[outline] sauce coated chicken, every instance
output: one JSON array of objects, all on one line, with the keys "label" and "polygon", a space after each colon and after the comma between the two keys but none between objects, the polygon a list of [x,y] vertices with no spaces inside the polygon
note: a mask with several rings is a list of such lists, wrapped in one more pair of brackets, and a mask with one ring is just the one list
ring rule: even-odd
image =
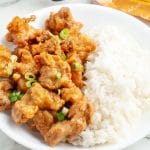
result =
[{"label": "sauce coated chicken", "polygon": [[83,25],[80,23],[75,21],[69,9],[70,8],[62,8],[56,13],[52,12],[45,23],[45,29],[38,29],[30,25],[30,22],[35,20],[36,16],[32,16],[29,18],[14,17],[7,27],[8,31],[6,37],[7,41],[12,42],[16,47],[12,53],[9,49],[2,45],[0,45],[0,77],[8,79],[0,81],[0,111],[11,109],[11,115],[15,123],[20,124],[28,124],[33,129],[38,130],[43,137],[46,143],[53,147],[61,141],[67,141],[71,140],[81,133],[91,122],[93,111],[93,106],[83,93],[82,88],[84,85],[83,75],[84,71],[84,65],[90,53],[94,51],[96,47],[94,42],[92,41],[85,35],[79,32]]}]

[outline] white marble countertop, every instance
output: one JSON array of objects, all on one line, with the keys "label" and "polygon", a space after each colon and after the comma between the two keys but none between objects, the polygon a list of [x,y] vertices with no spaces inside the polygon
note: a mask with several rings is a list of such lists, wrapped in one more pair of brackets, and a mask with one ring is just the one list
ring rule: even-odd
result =
[{"label": "white marble countertop", "polygon": [[[90,0],[65,0],[61,2],[53,2],[50,0],[22,0],[18,2],[17,3],[12,5],[8,7],[1,7],[0,5],[0,34],[2,30],[3,30],[7,23],[8,19],[10,19],[14,16],[17,15],[24,16],[27,14],[32,12],[33,11],[46,7],[53,5],[59,4],[62,3],[76,3],[78,2],[89,3],[92,1]],[[26,148],[18,144],[8,137],[3,133],[0,130],[0,150],[27,150]],[[150,150],[150,136],[148,137],[146,137],[133,145],[125,149],[126,150]]]}]

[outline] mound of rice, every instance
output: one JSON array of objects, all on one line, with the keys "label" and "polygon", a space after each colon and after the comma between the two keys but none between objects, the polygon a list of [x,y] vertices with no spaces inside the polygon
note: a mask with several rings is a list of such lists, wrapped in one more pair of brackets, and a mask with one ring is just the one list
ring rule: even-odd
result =
[{"label": "mound of rice", "polygon": [[115,27],[111,26],[104,27],[98,27],[92,31],[94,33],[90,33],[95,40],[97,44],[97,48],[96,52],[89,57],[89,61],[87,62],[86,67],[85,77],[87,78],[86,85],[83,90],[87,97],[92,101],[95,106],[95,111],[92,124],[84,131],[74,140],[73,139],[72,144],[77,145],[81,145],[86,147],[91,146],[98,144],[116,142],[122,138],[127,136],[131,132],[132,128],[140,118],[143,110],[150,108],[150,50],[142,49],[140,45],[133,39],[131,37]]}]

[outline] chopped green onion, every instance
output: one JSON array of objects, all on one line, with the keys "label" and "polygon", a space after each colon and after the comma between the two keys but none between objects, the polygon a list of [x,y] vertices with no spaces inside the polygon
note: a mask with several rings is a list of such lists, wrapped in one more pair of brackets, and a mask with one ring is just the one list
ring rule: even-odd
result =
[{"label": "chopped green onion", "polygon": [[11,94],[12,96],[16,96],[17,91],[15,89]]},{"label": "chopped green onion", "polygon": [[64,29],[60,32],[60,38],[63,40],[67,39],[69,37],[69,33],[70,33],[69,29],[66,28]]},{"label": "chopped green onion", "polygon": [[61,78],[61,72],[57,71],[55,75],[56,78],[59,79]]},{"label": "chopped green onion", "polygon": [[21,93],[20,91],[15,91],[15,95],[19,96]]},{"label": "chopped green onion", "polygon": [[22,98],[24,94],[19,91],[14,90],[11,94],[10,92],[9,99],[11,102],[16,102],[16,101],[21,99]]},{"label": "chopped green onion", "polygon": [[80,68],[80,63],[76,63],[78,62],[74,63],[73,64],[73,69],[75,70],[79,70]]},{"label": "chopped green onion", "polygon": [[31,81],[27,81],[26,83],[26,87],[29,88],[31,87],[33,82]]},{"label": "chopped green onion", "polygon": [[27,81],[26,83],[26,87],[29,88],[32,86],[32,82],[31,81]]},{"label": "chopped green onion", "polygon": [[62,60],[66,61],[67,60],[67,56],[65,54],[61,54],[61,56]]},{"label": "chopped green onion", "polygon": [[25,79],[28,81],[33,81],[37,78],[36,77],[33,73],[27,72],[25,75]]},{"label": "chopped green onion", "polygon": [[69,110],[67,107],[63,107],[63,108],[61,112],[66,116],[68,114]]},{"label": "chopped green onion", "polygon": [[29,88],[34,84],[32,83],[38,82],[35,80],[30,80],[26,82],[26,87]]},{"label": "chopped green onion", "polygon": [[8,65],[6,69],[7,72],[10,76],[13,72],[13,64],[12,63],[8,63]]},{"label": "chopped green onion", "polygon": [[56,114],[56,118],[57,116],[58,121],[63,121],[65,119],[65,115],[61,112],[57,113]]},{"label": "chopped green onion", "polygon": [[23,93],[19,93],[21,94],[19,95],[18,96],[19,101],[24,95]]},{"label": "chopped green onion", "polygon": [[57,35],[54,36],[57,38],[57,39],[60,44],[62,41],[62,39]]},{"label": "chopped green onion", "polygon": [[59,36],[58,41],[60,44],[62,41],[62,40]]},{"label": "chopped green onion", "polygon": [[16,102],[18,100],[17,96],[13,96],[11,97],[10,95],[9,100],[12,102]]},{"label": "chopped green onion", "polygon": [[18,57],[15,55],[11,55],[11,62],[13,63],[17,61]]},{"label": "chopped green onion", "polygon": [[58,96],[59,95],[61,94],[61,90],[59,88],[57,91]]}]

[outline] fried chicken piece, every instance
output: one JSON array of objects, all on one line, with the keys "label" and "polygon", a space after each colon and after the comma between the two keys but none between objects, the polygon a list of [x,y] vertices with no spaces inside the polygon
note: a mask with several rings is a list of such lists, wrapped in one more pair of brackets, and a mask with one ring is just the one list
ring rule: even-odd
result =
[{"label": "fried chicken piece", "polygon": [[25,49],[18,49],[17,55],[19,59],[19,62],[16,62],[14,66],[14,72],[16,72],[22,75],[26,75],[24,74],[28,72],[35,74],[37,74],[39,69],[37,64],[35,62],[30,52],[31,51],[29,51]]},{"label": "fried chicken piece", "polygon": [[72,71],[72,80],[75,84],[75,85],[81,89],[84,85],[83,76],[82,72],[76,71]]},{"label": "fried chicken piece", "polygon": [[[63,41],[62,40],[61,47],[63,51],[68,53],[70,52],[73,53],[71,52],[76,52],[78,56],[82,62],[84,64],[87,59],[87,58],[91,52],[93,52],[96,48],[96,44],[90,39],[85,35],[83,34],[79,34],[75,36],[69,36],[68,39],[67,39]],[[69,55],[71,54],[67,54]]]},{"label": "fried chicken piece", "polygon": [[12,117],[15,122],[15,123],[20,124],[26,123],[29,119],[32,119],[38,110],[38,106],[30,105],[26,104],[21,101],[17,101],[13,107],[12,112]]},{"label": "fried chicken piece", "polygon": [[12,21],[8,24],[7,28],[9,32],[7,33],[6,37],[7,41],[12,42],[20,47],[24,47],[28,45],[29,44],[33,43],[42,42],[46,40],[51,36],[49,32],[45,30],[37,29],[36,29],[30,25],[29,26],[29,22],[34,21],[35,21],[36,17],[34,16],[30,16],[30,18],[21,18],[17,16],[13,18]]},{"label": "fried chicken piece", "polygon": [[69,64],[61,59],[61,57],[57,55],[51,55],[47,53],[42,53],[39,55],[34,57],[35,60],[40,67],[41,65],[39,81],[42,86],[51,90],[57,89],[63,87],[68,87],[72,86],[71,75],[71,70]]},{"label": "fried chicken piece", "polygon": [[74,40],[74,49],[77,53],[82,62],[85,63],[85,62],[87,59],[87,58],[91,52],[95,51],[96,47],[96,45],[92,40],[88,38],[88,36],[83,34],[79,34],[79,35],[75,37],[75,35],[72,40],[73,42]]},{"label": "fried chicken piece", "polygon": [[74,86],[70,88],[65,88],[61,89],[61,94],[62,100],[63,98],[66,102],[69,101],[73,104],[78,102],[82,100],[83,96],[82,92],[81,91],[78,87]]},{"label": "fried chicken piece", "polygon": [[63,52],[67,54],[67,53],[72,52],[73,52],[74,48],[73,41],[72,42],[69,38],[67,39],[62,41],[61,44],[61,48]]},{"label": "fried chicken piece", "polygon": [[54,119],[50,112],[49,112],[45,110],[43,111],[38,111],[36,115],[34,116],[33,121],[34,124],[38,131],[40,131],[41,135],[43,136],[47,133],[54,122]]},{"label": "fried chicken piece", "polygon": [[[60,89],[58,88],[67,87],[71,87],[73,83],[72,84],[71,78],[67,75],[65,70],[62,69],[64,68],[52,68],[48,66],[43,66],[40,71],[40,74],[39,81],[42,86],[51,90]],[[61,77],[57,77],[57,75],[59,72]],[[63,65],[62,67],[64,67]]]},{"label": "fried chicken piece", "polygon": [[82,118],[74,119],[70,121],[67,121],[59,122],[53,125],[49,131],[45,134],[44,138],[45,142],[51,146],[54,146],[60,142],[65,140],[66,138],[68,139],[73,138],[80,134],[87,126],[85,118],[84,117]]},{"label": "fried chicken piece", "polygon": [[84,95],[82,99],[80,102],[76,103],[74,103],[71,107],[69,111],[68,118],[72,118],[70,119],[72,120],[76,119],[75,120],[81,117],[85,117],[86,119],[87,124],[91,123],[91,120],[94,110],[92,103],[88,101],[88,100]]},{"label": "fried chicken piece", "polygon": [[7,67],[8,69],[8,65],[10,62],[11,53],[9,49],[2,45],[0,45],[0,77],[9,77],[11,75],[8,70]]},{"label": "fried chicken piece", "polygon": [[65,103],[63,99],[61,99],[58,95],[53,92],[51,92],[43,88],[40,84],[36,83],[36,84],[31,87],[33,88],[30,88],[31,100],[33,104],[38,106],[40,109],[44,109],[59,110],[64,104]]},{"label": "fried chicken piece", "polygon": [[46,41],[42,43],[36,44],[31,45],[31,49],[30,49],[32,53],[32,55],[36,55],[41,53],[44,52],[48,52],[50,54],[55,54],[60,55],[61,53],[61,49],[60,42],[58,36],[53,36],[48,40],[46,40]]},{"label": "fried chicken piece", "polygon": [[28,89],[26,85],[26,81],[27,82],[23,77],[21,78],[17,81],[17,89],[22,92],[25,93]]},{"label": "fried chicken piece", "polygon": [[[86,99],[84,99],[78,103],[75,103],[70,109],[68,117],[70,118],[70,120],[56,123],[57,124],[53,124],[49,131],[45,134],[44,133],[44,138],[46,142],[47,143],[52,146],[54,146],[58,143],[66,139],[67,138],[68,140],[71,139],[75,138],[78,135],[86,128],[91,119],[91,117],[93,113],[93,109],[92,105],[88,103]],[[90,120],[87,120],[88,119]]]},{"label": "fried chicken piece", "polygon": [[56,63],[53,57],[53,55],[51,55],[45,52],[41,52],[43,53],[39,53],[41,54],[39,55],[34,56],[34,61],[35,59],[36,65],[37,63],[39,67],[40,65],[40,69],[42,66],[49,66],[53,68],[55,67]]},{"label": "fried chicken piece", "polygon": [[83,25],[80,23],[75,21],[73,17],[69,8],[65,7],[61,8],[57,13],[52,12],[49,17],[46,21],[46,28],[48,29],[54,34],[58,35],[62,29],[63,30],[64,28],[68,28],[70,30],[70,34],[75,34],[79,32]]},{"label": "fried chicken piece", "polygon": [[87,36],[82,34],[79,34],[75,36],[71,36],[66,40],[65,40],[61,43],[61,47],[63,51],[67,54],[67,61],[70,65],[71,66],[72,80],[79,88],[82,88],[84,84],[83,79],[83,65],[87,59],[87,58],[91,52],[93,52],[96,48],[96,47],[95,43],[90,40]]},{"label": "fried chicken piece", "polygon": [[74,82],[77,87],[82,88],[84,84],[83,79],[83,70],[84,72],[83,67],[84,69],[82,62],[79,57],[75,51],[71,52],[69,52],[67,56],[68,60],[67,58],[67,62],[70,64],[71,68],[72,78],[71,78],[73,82]]},{"label": "fried chicken piece", "polygon": [[21,98],[22,99],[18,101],[13,105],[11,114],[13,119],[16,122],[14,123],[21,124],[25,123],[30,119],[32,119],[38,110],[38,106],[34,105],[30,102],[31,100],[30,91],[28,90],[25,95]]},{"label": "fried chicken piece", "polygon": [[60,142],[64,140],[65,140],[65,139],[68,135],[69,134],[71,133],[72,129],[70,122],[71,121],[62,121],[64,122],[59,122],[55,124],[53,124],[51,128],[50,128],[46,134],[42,135],[43,136],[46,143],[51,146],[54,146]]},{"label": "fried chicken piece", "polygon": [[0,111],[3,111],[10,108],[11,104],[11,103],[8,97],[11,89],[13,88],[12,85],[12,83],[8,80],[3,80],[1,81],[0,82]]},{"label": "fried chicken piece", "polygon": [[44,109],[59,110],[64,104],[64,100],[60,99],[60,97],[54,93],[52,92],[50,92],[42,87],[40,84],[36,83],[25,93],[25,94],[20,101],[17,101],[14,105],[12,109],[12,117],[14,121],[18,124],[26,123],[29,120],[33,118],[39,109]]}]

